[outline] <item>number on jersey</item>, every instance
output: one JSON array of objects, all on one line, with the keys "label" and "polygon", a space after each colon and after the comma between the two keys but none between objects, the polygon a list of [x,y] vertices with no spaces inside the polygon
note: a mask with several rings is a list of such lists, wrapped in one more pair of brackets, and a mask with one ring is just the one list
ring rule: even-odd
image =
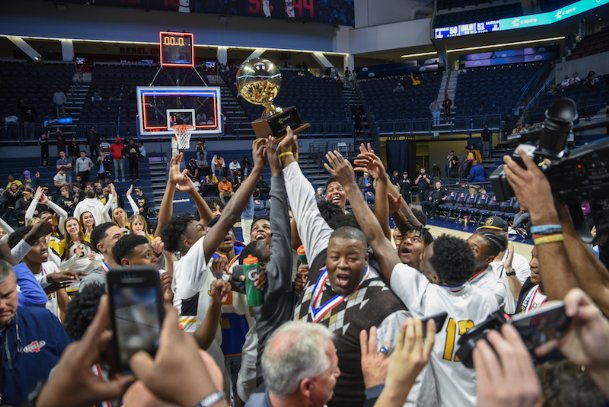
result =
[{"label": "number on jersey", "polygon": [[443,357],[445,360],[458,362],[459,358],[454,355],[455,351],[455,344],[458,338],[457,335],[460,337],[466,333],[466,332],[474,327],[474,322],[471,320],[464,320],[456,321],[452,318],[449,318],[446,329],[446,337],[444,350]]}]

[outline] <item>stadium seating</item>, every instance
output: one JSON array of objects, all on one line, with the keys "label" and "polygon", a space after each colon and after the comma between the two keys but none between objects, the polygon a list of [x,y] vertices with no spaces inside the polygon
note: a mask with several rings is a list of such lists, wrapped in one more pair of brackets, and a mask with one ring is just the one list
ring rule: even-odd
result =
[{"label": "stadium seating", "polygon": [[583,37],[576,47],[568,57],[569,60],[575,59],[604,52],[609,51],[609,29],[606,29],[584,37]]},{"label": "stadium seating", "polygon": [[418,74],[422,84],[416,87],[410,86],[410,81],[406,79],[407,85],[404,92],[393,92],[401,77],[396,76],[359,80],[358,84],[362,92],[363,102],[367,104],[374,115],[376,120],[392,120],[410,118],[430,118],[429,105],[433,99],[437,97],[443,75],[439,72],[423,73]]},{"label": "stadium seating", "polygon": [[522,6],[518,3],[509,4],[491,7],[479,7],[474,9],[445,14],[438,14],[435,21],[435,27],[446,27],[455,26],[461,24],[490,21],[503,18],[514,17],[523,15]]},{"label": "stadium seating", "polygon": [[26,105],[34,108],[36,121],[41,122],[46,118],[51,118],[55,116],[54,107],[52,101],[53,93],[58,90],[66,92],[74,74],[74,65],[70,63],[49,63],[39,64],[17,60],[13,62],[4,61],[0,62],[0,101],[0,117],[4,118],[9,115],[21,116],[19,105],[21,99]]},{"label": "stadium seating", "polygon": [[466,116],[484,114],[505,114],[510,113],[517,103],[524,90],[524,88],[535,74],[544,67],[544,63],[530,63],[526,64],[504,65],[491,67],[468,69],[461,72],[458,79],[454,103],[457,116]]}]

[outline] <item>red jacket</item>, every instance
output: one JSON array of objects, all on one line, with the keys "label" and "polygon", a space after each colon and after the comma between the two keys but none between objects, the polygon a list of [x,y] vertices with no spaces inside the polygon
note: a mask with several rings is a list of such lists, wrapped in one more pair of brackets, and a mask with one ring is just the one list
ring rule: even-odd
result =
[{"label": "red jacket", "polygon": [[115,143],[111,144],[110,151],[110,153],[114,159],[119,160],[123,158],[124,143],[122,141],[118,136],[115,141]]}]

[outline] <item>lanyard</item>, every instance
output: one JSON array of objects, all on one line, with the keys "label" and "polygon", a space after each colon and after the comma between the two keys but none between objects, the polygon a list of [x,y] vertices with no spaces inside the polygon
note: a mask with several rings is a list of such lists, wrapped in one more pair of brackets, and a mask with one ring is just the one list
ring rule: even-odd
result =
[{"label": "lanyard", "polygon": [[[337,306],[346,301],[349,295],[342,296],[337,294],[324,304],[322,304],[318,307],[315,306],[321,299],[325,285],[328,279],[327,269],[324,267],[321,274],[316,283],[313,290],[310,306],[310,312],[313,322],[318,322],[322,320],[324,316]],[[366,266],[365,272],[363,278],[357,286],[354,291],[357,291],[360,287],[363,281],[367,279],[369,272],[368,266]]]},{"label": "lanyard", "polygon": [[[527,313],[532,311],[535,304],[535,298],[537,295],[539,291],[539,285],[536,285],[531,291],[528,296],[527,301],[525,304],[523,313]],[[542,305],[545,301],[546,299],[544,295],[544,298],[540,298],[541,303],[537,305]]]},{"label": "lanyard", "polygon": [[[99,364],[94,364],[97,376],[103,381],[106,381],[104,377],[103,373]],[[105,407],[112,407],[112,405],[110,401],[106,400],[102,402],[102,406]]]},{"label": "lanyard", "polygon": [[102,261],[102,264],[100,266],[101,270],[105,273],[107,273],[110,269],[108,265],[105,261]]}]

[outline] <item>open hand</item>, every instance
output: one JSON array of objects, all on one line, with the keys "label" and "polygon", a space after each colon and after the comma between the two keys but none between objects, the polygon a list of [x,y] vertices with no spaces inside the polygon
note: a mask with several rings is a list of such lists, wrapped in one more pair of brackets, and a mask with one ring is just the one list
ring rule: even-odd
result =
[{"label": "open hand", "polygon": [[264,155],[267,143],[267,139],[255,139],[252,145],[252,152],[253,164],[254,164],[253,168],[259,171],[263,171],[265,164],[265,160]]},{"label": "open hand", "polygon": [[271,169],[271,174],[274,176],[280,176],[282,169],[280,159],[278,158],[279,152],[279,148],[274,137],[269,136],[267,140],[267,144],[266,153],[268,162]]},{"label": "open hand", "polygon": [[366,389],[385,383],[389,362],[387,347],[383,346],[382,350],[378,350],[377,339],[377,328],[373,326],[370,329],[369,335],[364,329],[360,332],[361,366],[364,378],[364,382]]},{"label": "open hand", "polygon": [[337,151],[331,151],[326,154],[327,163],[324,163],[324,166],[329,173],[341,184],[345,187],[348,185],[356,185],[354,170],[349,162],[343,158],[341,154]]},{"label": "open hand", "polygon": [[363,172],[367,172],[375,179],[380,180],[384,180],[388,179],[384,166],[380,158],[373,153],[366,152],[366,153],[359,154],[357,158],[354,162],[356,166],[354,171]]}]

